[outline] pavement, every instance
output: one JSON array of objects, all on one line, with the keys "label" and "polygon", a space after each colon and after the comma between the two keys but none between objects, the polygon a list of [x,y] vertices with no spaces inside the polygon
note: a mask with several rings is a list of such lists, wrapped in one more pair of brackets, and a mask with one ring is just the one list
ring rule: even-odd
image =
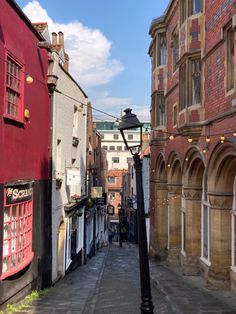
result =
[{"label": "pavement", "polygon": [[[113,243],[108,246],[102,248],[97,251],[95,256],[88,260],[86,264],[81,266],[56,283],[53,287],[49,289],[48,293],[37,300],[33,302],[32,306],[16,314],[71,314],[75,313],[80,314],[136,314],[140,313],[140,305],[141,301],[140,294],[138,251],[138,246],[130,243],[123,243],[122,248],[119,247],[119,243]],[[236,295],[231,292],[216,292],[210,291],[205,288],[203,279],[199,277],[193,277],[181,276],[177,268],[174,271],[163,264],[161,264],[154,260],[150,260],[150,271],[153,305],[154,303],[154,313],[163,314],[181,313],[186,314],[198,314],[202,313],[207,314],[236,314]]]}]

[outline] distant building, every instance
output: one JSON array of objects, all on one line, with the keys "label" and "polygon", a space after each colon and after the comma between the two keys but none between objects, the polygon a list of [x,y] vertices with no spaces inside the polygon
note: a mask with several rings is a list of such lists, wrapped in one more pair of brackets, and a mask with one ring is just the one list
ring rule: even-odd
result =
[{"label": "distant building", "polygon": [[[126,148],[122,137],[119,130],[118,130],[115,122],[107,121],[101,122],[95,120],[97,130],[98,130],[101,135],[102,147],[107,153],[108,169],[128,169],[128,162],[132,160],[132,156],[130,152]],[[129,132],[128,139],[129,143],[137,144],[139,141],[139,131],[132,130]],[[143,130],[150,127],[150,123],[144,123]]]},{"label": "distant building", "polygon": [[[108,167],[107,181],[108,185],[108,203],[114,206],[115,211],[115,215],[113,218],[114,221],[118,222],[118,205],[121,204],[121,197],[120,193],[122,189],[122,175],[127,172],[128,168],[128,163],[132,162],[133,158],[129,150],[127,150],[120,132],[117,128],[116,122],[106,121],[98,121],[97,122],[95,118],[96,127],[98,131],[101,135],[101,142],[102,147],[106,152]],[[128,137],[128,141],[134,145],[139,144],[139,130],[130,130]],[[143,128],[144,132],[146,128],[150,129],[150,123],[145,122]],[[145,141],[145,135],[144,138]]]}]

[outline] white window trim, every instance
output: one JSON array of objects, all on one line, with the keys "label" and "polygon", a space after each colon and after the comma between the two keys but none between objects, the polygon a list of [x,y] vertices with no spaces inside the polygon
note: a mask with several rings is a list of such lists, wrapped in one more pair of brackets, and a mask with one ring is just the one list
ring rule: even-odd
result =
[{"label": "white window trim", "polygon": [[184,256],[186,256],[186,252],[184,246],[184,238],[186,238],[186,234],[185,234],[184,235],[184,231],[185,229],[185,233],[186,233],[186,225],[185,228],[184,230],[184,215],[185,213],[185,224],[186,222],[186,201],[183,193],[182,191],[181,204],[181,254]]},{"label": "white window trim", "polygon": [[167,220],[168,224],[167,226],[168,230],[168,235],[167,233],[168,238],[167,241],[168,239],[167,244],[168,251],[170,248],[170,209],[169,204],[167,209],[168,215],[168,222]]},{"label": "white window trim", "polygon": [[[211,209],[209,201],[204,199],[205,191],[205,182],[207,185],[206,180],[206,174],[204,173],[203,177],[202,188],[202,192],[201,211],[201,255],[200,260],[208,266],[212,265],[211,264],[210,257],[210,235],[211,231],[210,230],[211,226],[210,215],[210,209]],[[208,258],[205,258],[203,255],[204,251],[203,253],[204,239],[203,240],[204,231],[204,216],[203,214],[204,208],[205,205],[207,207],[207,211],[208,229],[208,233],[207,237],[208,245]]]},{"label": "white window trim", "polygon": [[232,215],[231,222],[232,229],[231,236],[231,261],[232,265],[231,266],[231,270],[234,272],[236,272],[235,255],[235,238],[234,236],[235,232],[234,233],[235,228],[236,212],[236,177],[235,175],[233,189],[233,195],[234,193],[233,199],[231,215]]},{"label": "white window trim", "polygon": [[71,258],[71,236],[72,222],[72,218],[68,218],[66,222],[66,268],[67,270],[72,261]]},{"label": "white window trim", "polygon": [[84,230],[84,207],[83,209],[83,215],[79,217],[78,216],[77,223],[77,244],[76,253],[79,253],[82,248],[83,248]]}]

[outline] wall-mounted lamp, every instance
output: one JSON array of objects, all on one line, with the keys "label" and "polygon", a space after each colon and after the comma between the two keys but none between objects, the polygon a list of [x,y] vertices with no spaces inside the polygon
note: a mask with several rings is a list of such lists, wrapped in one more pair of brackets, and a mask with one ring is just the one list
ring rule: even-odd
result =
[{"label": "wall-mounted lamp", "polygon": [[30,117],[30,111],[27,109],[25,109],[24,112],[24,117],[27,119],[31,118]]},{"label": "wall-mounted lamp", "polygon": [[29,75],[27,75],[26,78],[26,83],[28,84],[32,84],[33,82],[33,78]]}]

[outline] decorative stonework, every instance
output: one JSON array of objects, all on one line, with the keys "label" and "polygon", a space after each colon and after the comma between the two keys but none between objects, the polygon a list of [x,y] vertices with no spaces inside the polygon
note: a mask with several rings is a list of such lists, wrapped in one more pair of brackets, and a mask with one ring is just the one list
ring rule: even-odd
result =
[{"label": "decorative stonework", "polygon": [[209,192],[208,195],[209,200],[210,204],[211,207],[215,209],[224,210],[230,210],[232,209],[233,195],[234,194],[218,193],[217,194],[215,193]]},{"label": "decorative stonework", "polygon": [[200,201],[202,197],[202,189],[200,188],[194,188],[188,187],[184,187],[184,196],[186,200],[195,200]]},{"label": "decorative stonework", "polygon": [[180,194],[178,195],[182,194],[182,184],[167,184],[168,190],[169,193],[172,194]]}]

